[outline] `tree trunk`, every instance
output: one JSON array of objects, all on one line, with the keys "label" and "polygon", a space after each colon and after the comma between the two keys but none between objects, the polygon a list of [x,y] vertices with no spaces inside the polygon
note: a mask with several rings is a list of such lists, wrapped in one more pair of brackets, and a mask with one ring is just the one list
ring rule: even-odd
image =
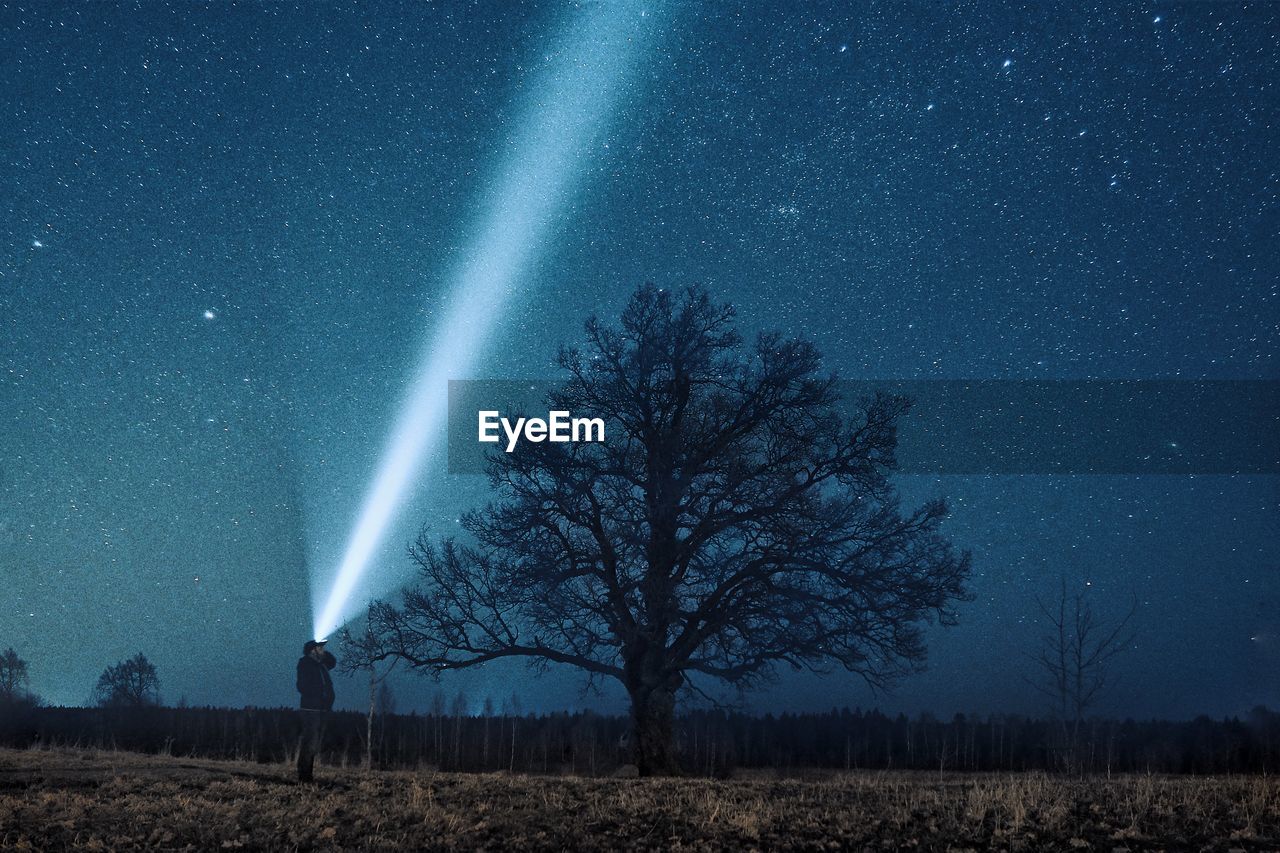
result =
[{"label": "tree trunk", "polygon": [[675,699],[674,690],[668,687],[641,687],[631,692],[634,760],[640,776],[677,775],[680,771],[676,753],[674,737]]},{"label": "tree trunk", "polygon": [[365,768],[372,771],[372,736],[374,719],[376,708],[376,684],[375,671],[371,665],[369,683],[369,709],[367,718]]}]

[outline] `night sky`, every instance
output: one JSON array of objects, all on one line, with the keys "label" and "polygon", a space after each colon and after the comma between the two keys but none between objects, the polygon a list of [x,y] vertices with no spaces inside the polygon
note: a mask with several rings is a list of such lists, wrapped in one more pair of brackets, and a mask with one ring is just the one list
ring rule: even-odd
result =
[{"label": "night sky", "polygon": [[[595,4],[36,3],[0,5],[0,640],[31,662],[31,687],[51,703],[84,703],[103,667],[141,650],[157,664],[166,703],[293,705],[293,663],[311,630],[312,578],[323,584],[340,556],[424,346],[429,348],[485,201],[502,196],[503,161],[547,94],[543,76],[572,54]],[[572,153],[572,178],[510,295],[510,307],[468,377],[552,377],[556,343],[575,340],[587,313],[614,316],[637,284],[702,285],[739,308],[743,332],[774,328],[815,340],[831,367],[850,379],[1280,379],[1280,4],[1222,2],[1113,4],[649,4],[627,0],[610,107]],[[1054,594],[1060,576],[1109,616],[1138,601],[1134,638],[1100,712],[1178,717],[1280,707],[1280,477],[1150,476],[902,476],[906,496],[949,495],[955,507],[947,532],[974,555],[973,601],[960,606],[961,626],[931,631],[930,670],[877,697],[853,677],[786,677],[751,699],[756,710],[866,706],[935,713],[1044,710],[1022,679],[1038,633],[1034,597]],[[446,475],[435,451],[378,554],[363,595],[386,594],[411,573],[404,545],[422,524],[443,535],[488,494],[482,477]],[[519,693],[525,708],[620,707],[616,696],[580,696],[573,675],[497,667],[442,683],[478,701]],[[435,685],[401,678],[399,709],[424,708]],[[339,704],[359,705],[363,687],[343,684]]]}]

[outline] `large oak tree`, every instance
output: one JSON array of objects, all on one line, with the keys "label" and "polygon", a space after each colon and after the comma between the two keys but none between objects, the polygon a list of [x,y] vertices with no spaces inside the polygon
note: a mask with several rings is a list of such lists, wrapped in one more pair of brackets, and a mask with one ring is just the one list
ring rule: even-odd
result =
[{"label": "large oak tree", "polygon": [[619,680],[631,699],[636,764],[643,775],[677,771],[673,732],[676,693],[685,685],[716,678],[746,688],[783,666],[824,672],[841,667],[879,686],[923,661],[922,622],[955,618],[950,605],[964,596],[970,561],[938,533],[947,508],[940,499],[905,511],[887,477],[895,467],[896,425],[909,401],[889,394],[842,402],[835,377],[823,374],[819,353],[810,343],[765,333],[746,345],[734,328],[734,310],[693,289],[680,296],[647,286],[634,293],[617,326],[590,318],[583,347],[563,348],[558,361],[568,377],[550,395],[551,408],[606,419],[604,443],[520,443],[512,453],[492,453],[488,472],[498,500],[464,517],[465,540],[420,538],[410,549],[421,579],[399,601],[374,604],[360,654],[368,659],[396,657],[435,673],[511,658],[577,667],[590,677]]}]

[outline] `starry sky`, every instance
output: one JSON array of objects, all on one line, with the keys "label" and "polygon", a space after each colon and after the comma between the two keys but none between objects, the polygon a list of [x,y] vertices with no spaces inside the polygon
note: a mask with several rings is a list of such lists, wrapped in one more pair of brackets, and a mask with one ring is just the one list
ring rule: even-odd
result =
[{"label": "starry sky", "polygon": [[[104,666],[141,650],[158,665],[164,699],[237,706],[293,704],[292,664],[311,627],[312,578],[328,574],[344,545],[416,363],[448,301],[458,255],[473,237],[479,200],[503,192],[496,175],[586,3],[0,3],[0,585],[0,641],[31,662],[31,687],[52,703],[83,703]],[[812,339],[848,379],[1277,379],[1280,333],[1280,6],[1269,3],[628,3],[636,46],[607,117],[574,152],[574,182],[511,295],[512,310],[467,378],[551,377],[556,343],[576,340],[585,314],[614,315],[637,284],[702,285],[739,308],[743,332],[774,328]],[[850,676],[788,676],[750,699],[755,710],[877,705],[891,711],[1038,711],[1044,704],[1023,682],[1037,635],[1035,597],[1053,595],[1061,577],[1106,616],[1138,603],[1133,638],[1099,711],[1146,716],[1225,715],[1280,702],[1280,477],[1255,475],[911,476],[899,479],[907,497],[950,496],[952,539],[974,552],[973,596],[955,628],[931,630],[929,670],[876,697]],[[420,525],[445,534],[487,494],[482,477],[447,474],[433,453],[377,556],[367,589],[389,591],[412,571],[403,547]],[[520,695],[525,708],[620,707],[616,695],[581,696],[571,674],[498,667],[442,683],[471,697]],[[399,708],[424,707],[434,685],[401,677]],[[339,702],[358,706],[363,688],[343,682]]]}]

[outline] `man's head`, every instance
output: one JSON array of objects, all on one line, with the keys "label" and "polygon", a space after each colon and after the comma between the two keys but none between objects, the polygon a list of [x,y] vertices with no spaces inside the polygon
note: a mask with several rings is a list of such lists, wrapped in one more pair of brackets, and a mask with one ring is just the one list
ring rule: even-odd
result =
[{"label": "man's head", "polygon": [[303,651],[304,654],[312,657],[317,657],[324,651],[325,641],[321,640],[309,640],[304,644]]}]

